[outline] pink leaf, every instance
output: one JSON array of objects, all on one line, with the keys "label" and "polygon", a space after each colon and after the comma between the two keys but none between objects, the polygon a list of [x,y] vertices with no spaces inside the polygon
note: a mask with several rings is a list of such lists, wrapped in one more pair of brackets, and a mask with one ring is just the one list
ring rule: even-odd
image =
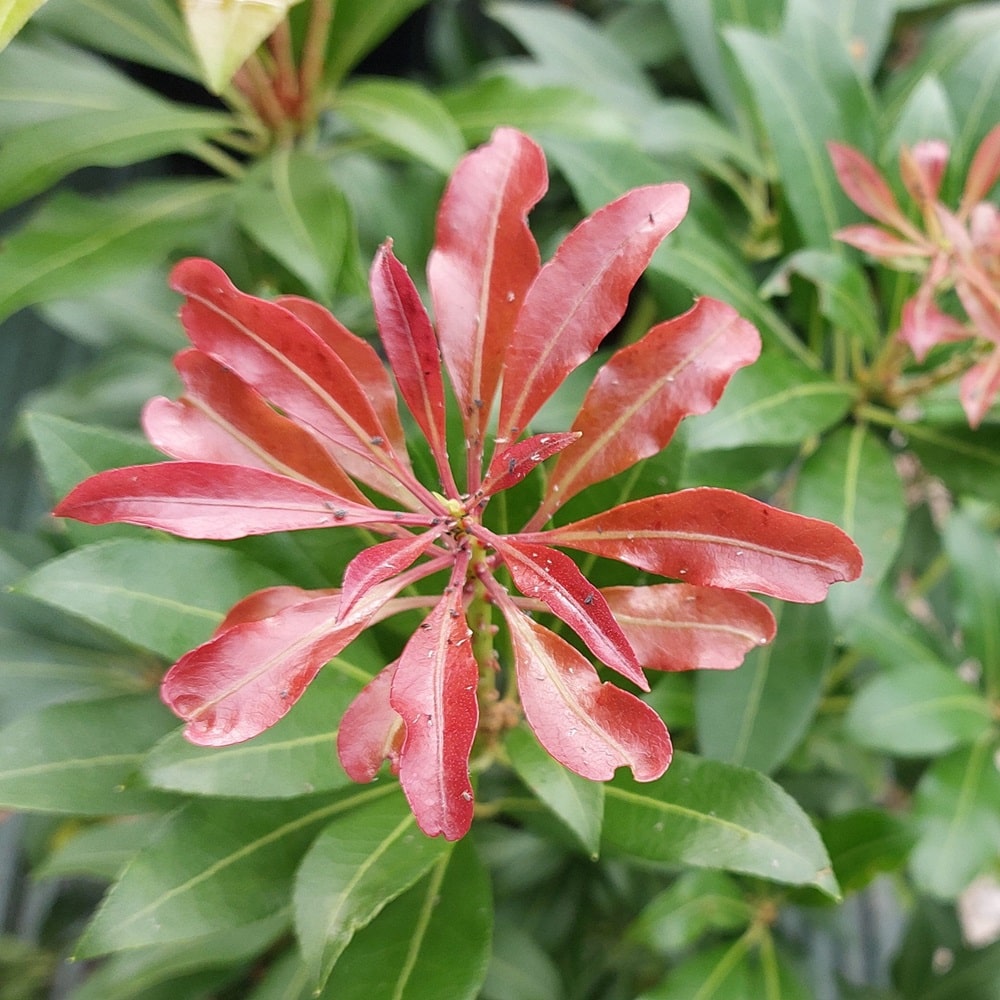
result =
[{"label": "pink leaf", "polygon": [[995,401],[1000,393],[1000,346],[991,352],[985,360],[979,362],[967,371],[961,380],[959,395],[970,426],[974,429],[978,427]]},{"label": "pink leaf", "polygon": [[428,260],[427,270],[441,348],[465,421],[466,435],[479,453],[511,334],[526,292],[539,270],[539,251],[525,218],[547,189],[545,158],[537,145],[515,129],[497,128],[490,143],[464,156],[452,176],[438,210],[435,245]]},{"label": "pink leaf", "polygon": [[443,482],[449,482],[451,475],[446,454],[444,390],[438,346],[430,320],[412,280],[404,267],[393,254],[391,240],[379,248],[371,269],[370,282],[377,326],[402,396],[429,444]]},{"label": "pink leaf", "polygon": [[394,661],[378,673],[356,696],[343,715],[337,733],[337,753],[344,771],[355,782],[366,783],[375,779],[384,761],[389,760],[392,772],[398,773],[401,747],[406,733],[402,719],[390,704],[390,691],[396,668]]},{"label": "pink leaf", "polygon": [[579,446],[561,455],[550,477],[544,507],[547,513],[590,484],[607,478],[666,448],[680,421],[687,415],[705,413],[714,407],[734,372],[756,360],[760,351],[760,337],[753,325],[740,317],[732,307],[713,299],[702,298],[685,314],[655,326],[640,341],[617,352],[597,373],[572,427],[583,436]]},{"label": "pink leaf", "polygon": [[654,710],[633,695],[609,683],[602,683],[590,662],[571,645],[512,606],[503,605],[513,641],[518,687],[525,716],[539,741],[552,757],[575,773],[592,780],[609,780],[620,765],[630,767],[637,781],[651,781],[660,777],[669,765],[673,750],[665,725]]},{"label": "pink leaf", "polygon": [[987,135],[976,150],[966,178],[959,211],[960,217],[965,218],[976,204],[985,199],[1000,178],[1000,124],[997,124]]},{"label": "pink leaf", "polygon": [[577,549],[618,560],[650,572],[698,585],[759,592],[787,600],[810,603],[822,600],[832,582],[857,579],[863,562],[859,550],[844,532],[827,522],[784,511],[733,491],[705,487],[639,499],[574,523],[534,535],[522,534],[521,542],[536,541]]},{"label": "pink leaf", "polygon": [[173,458],[241,465],[270,470],[288,476],[307,479],[341,496],[363,504],[369,502],[317,440],[307,430],[278,413],[230,370],[195,348],[177,353],[174,363],[185,386],[185,394],[177,403],[161,397],[150,400],[143,411],[143,428],[152,444]]},{"label": "pink leaf", "polygon": [[918,361],[922,361],[933,347],[939,344],[968,339],[971,333],[962,322],[942,311],[932,299],[933,289],[924,283],[915,295],[904,303],[901,316],[901,325],[898,333],[899,339],[908,344]]},{"label": "pink leaf", "polygon": [[589,357],[624,313],[631,290],[662,240],[680,223],[688,207],[689,191],[683,184],[664,184],[634,189],[585,219],[567,236],[552,259],[544,265],[527,292],[505,360],[499,424],[499,441],[513,442],[542,405],[573,369]]},{"label": "pink leaf", "polygon": [[878,169],[862,154],[852,147],[829,141],[827,147],[838,179],[845,192],[856,205],[869,216],[908,236],[918,236],[918,232],[902,211],[891,189]]},{"label": "pink leaf", "polygon": [[367,341],[351,332],[320,304],[299,296],[280,296],[274,301],[301,320],[335,352],[361,383],[398,458],[405,461],[406,453],[405,436],[398,412],[396,392],[385,366],[377,351]]},{"label": "pink leaf", "polygon": [[188,538],[223,540],[287,530],[362,524],[376,526],[390,522],[402,525],[429,525],[430,515],[382,511],[344,499],[319,487],[260,469],[217,463],[177,461],[121,468],[99,473],[75,487],[54,511],[56,516],[69,517],[91,524],[123,522],[157,528]]},{"label": "pink leaf", "polygon": [[511,487],[520,481],[541,462],[566,448],[580,437],[579,432],[538,434],[518,442],[498,453],[493,465],[493,470],[483,483],[478,492],[485,496],[489,496]]},{"label": "pink leaf", "polygon": [[448,841],[462,838],[471,825],[474,806],[468,766],[469,758],[478,723],[477,666],[472,654],[462,600],[465,560],[455,567],[450,593],[446,594],[408,642],[398,662],[389,700],[407,728],[399,764],[400,781],[420,829],[429,836],[443,834]]},{"label": "pink leaf", "polygon": [[836,231],[833,235],[838,240],[880,259],[926,258],[933,253],[933,248],[922,243],[916,243],[902,239],[880,227],[868,224],[860,224],[845,227]]},{"label": "pink leaf", "polygon": [[245,741],[269,728],[284,716],[328,660],[339,653],[361,632],[380,603],[372,599],[341,624],[334,626],[340,602],[339,595],[324,595],[284,607],[272,616],[238,624],[184,655],[165,675],[161,690],[162,699],[187,725],[183,734],[192,743],[205,746],[225,746]]},{"label": "pink leaf", "polygon": [[774,616],[765,604],[741,592],[669,583],[649,586],[605,588],[602,592],[643,666],[652,669],[671,671],[702,669],[732,669],[740,665],[748,651],[772,640],[776,629]]},{"label": "pink leaf", "polygon": [[299,587],[286,585],[272,587],[257,591],[242,599],[232,606],[212,635],[217,635],[239,624],[255,621],[274,616],[286,608],[303,603],[318,596],[334,596],[340,593],[338,589],[306,590]]},{"label": "pink leaf", "polygon": [[926,210],[937,198],[943,177],[949,158],[949,146],[940,140],[927,140],[918,143],[911,149],[905,146],[901,147],[899,156],[901,177],[908,192],[922,210]]},{"label": "pink leaf", "polygon": [[503,558],[519,591],[527,597],[540,599],[560,618],[573,628],[595,656],[647,692],[649,687],[630,644],[599,590],[589,583],[571,559],[553,549],[537,544],[522,544],[511,538],[497,537],[494,544]]},{"label": "pink leaf", "polygon": [[203,259],[183,260],[172,272],[172,288],[188,296],[180,317],[194,345],[227,367],[292,418],[305,424],[336,446],[354,453],[383,473],[399,466],[368,395],[346,364],[306,325],[282,306],[239,292],[217,265]]},{"label": "pink leaf", "polygon": [[430,550],[436,540],[445,530],[445,526],[441,525],[415,537],[386,541],[362,550],[347,566],[343,575],[341,616],[347,615],[361,595],[372,587],[404,571],[422,555]]}]

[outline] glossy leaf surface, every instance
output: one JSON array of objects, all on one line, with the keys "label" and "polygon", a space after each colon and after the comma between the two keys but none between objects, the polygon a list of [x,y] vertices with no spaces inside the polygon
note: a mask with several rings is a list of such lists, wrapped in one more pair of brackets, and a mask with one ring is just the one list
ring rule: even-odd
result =
[{"label": "glossy leaf surface", "polygon": [[370,782],[375,778],[385,761],[389,759],[392,771],[398,773],[400,751],[405,735],[405,727],[402,719],[390,703],[390,691],[396,668],[395,661],[380,671],[369,681],[343,714],[337,736],[337,752],[344,770],[352,780],[362,783]]},{"label": "glossy leaf surface", "polygon": [[845,533],[827,523],[780,510],[735,492],[708,488],[697,488],[626,503],[612,510],[544,533],[548,542],[613,558],[649,571],[699,585],[756,591],[789,600],[812,602],[822,600],[831,582],[853,579],[861,572],[861,555]]}]

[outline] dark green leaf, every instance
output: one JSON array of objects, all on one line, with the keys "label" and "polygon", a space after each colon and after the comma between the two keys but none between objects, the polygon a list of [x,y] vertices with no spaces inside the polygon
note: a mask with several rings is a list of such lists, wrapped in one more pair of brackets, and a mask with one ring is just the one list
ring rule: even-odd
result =
[{"label": "dark green leaf", "polygon": [[142,815],[108,819],[76,831],[69,840],[60,840],[54,851],[33,869],[33,877],[38,879],[61,878],[80,876],[112,881],[119,876],[128,862],[146,843],[163,820],[160,815]]},{"label": "dark green leaf", "polygon": [[1000,1000],[1000,941],[976,950],[964,948],[959,950],[950,969],[923,984],[919,992],[912,995],[915,1000],[953,1000],[960,997],[964,1000]]},{"label": "dark green leaf", "polygon": [[886,811],[874,809],[859,809],[830,818],[821,825],[821,832],[830,854],[836,876],[845,892],[860,890],[881,873],[897,871],[905,865],[915,838],[912,828],[897,816]]},{"label": "dark green leaf", "polygon": [[513,922],[504,921],[495,925],[493,952],[480,1000],[563,1000],[564,996],[562,982],[556,965],[533,935]]},{"label": "dark green leaf", "polygon": [[133,779],[148,748],[176,723],[169,711],[150,695],[52,705],[36,713],[20,717],[0,731],[0,807],[88,815],[135,813],[171,803],[171,798],[137,786]]},{"label": "dark green leaf", "polygon": [[828,895],[836,896],[839,892],[825,850],[817,832],[796,802],[767,777],[751,770],[678,752],[665,777],[646,786],[621,775],[607,786],[603,843],[605,850],[647,862],[690,865],[748,873],[779,882],[815,886]]},{"label": "dark green leaf", "polygon": [[565,823],[587,853],[596,859],[599,850],[604,801],[604,785],[598,782],[589,781],[570,772],[555,761],[538,743],[534,736],[523,727],[510,730],[505,740],[505,747],[515,772],[549,809]]},{"label": "dark green leaf", "polygon": [[282,582],[274,574],[235,551],[205,543],[118,539],[74,550],[42,566],[19,584],[18,591],[89,621],[143,649],[172,660],[209,638],[231,606],[253,591]]},{"label": "dark green leaf", "polygon": [[290,910],[294,870],[316,834],[334,817],[393,791],[392,784],[359,790],[353,788],[335,796],[262,803],[248,809],[245,801],[195,800],[168,817],[152,841],[138,853],[114,885],[77,946],[79,958],[150,945],[186,941],[274,916]]},{"label": "dark green leaf", "polygon": [[954,899],[982,869],[996,862],[1000,849],[1000,769],[997,765],[997,747],[991,738],[983,738],[971,747],[962,748],[936,761],[922,777],[916,789],[913,810],[919,833],[918,841],[910,860],[913,877],[921,890],[933,896]]},{"label": "dark green leaf", "polygon": [[696,711],[699,747],[706,756],[770,773],[785,761],[805,732],[819,702],[825,670],[831,655],[833,639],[826,611],[822,605],[775,604],[778,634],[770,645],[752,650],[741,667],[733,671],[699,671],[696,678]]},{"label": "dark green leaf", "polygon": [[323,1000],[372,1000],[376,997],[392,997],[396,1000],[473,1000],[479,993],[489,962],[492,927],[492,904],[488,876],[468,837],[439,859],[428,876],[386,907],[369,925],[358,932],[335,966],[322,996]]},{"label": "dark green leaf", "polygon": [[221,748],[196,747],[185,740],[179,729],[169,734],[154,747],[142,765],[147,782],[156,787],[195,794],[254,799],[287,798],[342,787],[349,782],[338,761],[335,748],[337,730],[343,712],[369,676],[349,663],[355,646],[325,667],[285,718],[260,735],[243,743]]},{"label": "dark green leaf", "polygon": [[996,503],[1000,501],[1000,424],[984,424],[974,431],[967,426],[935,426],[925,423],[907,425],[901,429],[907,442],[930,472],[940,477],[951,490],[957,494],[977,496]]},{"label": "dark green leaf", "polygon": [[977,740],[991,725],[991,706],[978,692],[949,669],[925,663],[915,663],[882,672],[863,687],[852,700],[847,719],[848,733],[860,744],[903,756],[929,757]]},{"label": "dark green leaf", "polygon": [[441,838],[433,839],[421,834],[401,790],[390,796],[357,808],[333,820],[314,842],[298,870],[294,895],[296,929],[304,959],[311,969],[313,982],[322,987],[356,931],[370,923],[390,902],[400,896],[439,862],[447,864],[448,843]]}]

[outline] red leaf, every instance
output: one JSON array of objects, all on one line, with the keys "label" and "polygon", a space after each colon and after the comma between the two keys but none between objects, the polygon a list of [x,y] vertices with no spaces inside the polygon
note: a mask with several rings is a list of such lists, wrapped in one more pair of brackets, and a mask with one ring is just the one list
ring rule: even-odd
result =
[{"label": "red leaf", "polygon": [[[180,316],[192,343],[224,365],[233,369],[242,379],[294,420],[300,421],[337,446],[359,455],[367,466],[393,474],[400,464],[392,453],[391,446],[366,391],[345,363],[307,326],[282,306],[239,292],[220,268],[206,260],[188,259],[176,266],[171,277],[172,287],[188,297]],[[401,499],[399,489],[390,496]]]},{"label": "red leaf", "polygon": [[391,239],[379,248],[371,268],[370,281],[376,321],[383,344],[402,396],[429,444],[443,482],[449,482],[452,477],[446,454],[444,389],[437,341],[431,323],[414,284],[405,268],[392,253]]},{"label": "red leaf", "polygon": [[687,313],[653,327],[641,340],[617,352],[597,373],[572,427],[583,436],[579,446],[561,455],[549,479],[544,510],[547,514],[571,496],[595,482],[608,478],[665,448],[681,420],[687,415],[704,413],[714,407],[734,372],[756,360],[760,351],[760,337],[753,325],[741,318],[732,307],[713,299],[701,298]]},{"label": "red leaf", "polygon": [[866,214],[900,232],[919,239],[919,233],[902,211],[891,189],[878,169],[862,154],[852,147],[834,142],[828,142],[827,147],[838,179],[846,194]]},{"label": "red leaf", "polygon": [[505,602],[502,606],[510,628],[514,650],[518,687],[525,716],[543,747],[561,764],[583,777],[595,780],[609,780],[619,766],[629,766],[637,781],[653,781],[662,775],[670,763],[673,748],[665,726],[654,710],[633,695],[612,684],[602,683],[590,662],[570,644]]},{"label": "red leaf", "polygon": [[923,211],[937,198],[949,158],[949,146],[940,140],[927,140],[915,144],[912,149],[902,145],[899,152],[900,172],[903,183],[910,195]]},{"label": "red leaf", "polygon": [[469,758],[478,723],[477,666],[472,653],[462,600],[465,560],[456,566],[451,588],[406,645],[397,665],[389,702],[403,720],[406,730],[399,766],[400,781],[420,829],[429,836],[443,834],[448,841],[462,838],[472,823],[474,805],[468,766]]},{"label": "red leaf", "polygon": [[404,571],[432,547],[435,541],[445,530],[445,526],[441,525],[415,537],[388,541],[366,548],[353,558],[346,568],[342,579],[342,599],[341,616],[347,615],[361,595],[372,587]]},{"label": "red leaf", "polygon": [[571,559],[553,549],[537,544],[522,544],[510,538],[496,537],[494,543],[504,560],[519,591],[527,597],[539,599],[574,630],[600,660],[620,673],[647,692],[649,687],[629,642],[600,591],[589,583]]},{"label": "red leaf", "polygon": [[774,616],[765,604],[741,592],[670,583],[650,586],[605,588],[602,593],[644,667],[669,671],[701,669],[732,669],[740,665],[748,651],[771,640],[776,630]]},{"label": "red leaf", "polygon": [[971,428],[976,429],[1000,394],[1000,347],[993,350],[984,360],[977,363],[964,374],[960,382],[960,400]]},{"label": "red leaf", "polygon": [[974,205],[986,198],[1000,177],[1000,123],[987,134],[976,150],[965,181],[959,213],[962,218],[966,217]]},{"label": "red leaf", "polygon": [[823,600],[830,583],[857,579],[863,563],[859,550],[845,533],[831,523],[780,510],[733,491],[705,487],[637,500],[574,523],[533,535],[521,534],[521,541],[537,541],[577,549],[618,560],[647,571],[698,585],[759,592],[787,600],[810,603]]},{"label": "red leaf", "polygon": [[630,292],[661,241],[679,224],[687,209],[689,191],[683,184],[665,184],[634,189],[581,222],[564,240],[552,260],[545,264],[528,290],[505,358],[498,441],[512,442],[568,374],[595,351],[600,342],[624,314]]},{"label": "red leaf", "polygon": [[933,300],[934,289],[925,282],[915,295],[904,303],[898,337],[910,347],[918,361],[922,361],[930,350],[938,344],[970,338],[970,330],[956,318],[943,312]]},{"label": "red leaf", "polygon": [[195,348],[177,353],[174,363],[185,386],[185,395],[177,403],[161,397],[150,400],[143,412],[143,428],[152,444],[175,459],[233,464],[266,469],[288,476],[307,479],[341,496],[363,504],[370,503],[320,444],[307,430],[278,413],[230,370]]},{"label": "red leaf", "polygon": [[884,259],[927,258],[933,253],[933,248],[923,243],[917,243],[902,239],[880,227],[868,224],[859,224],[845,227],[836,231],[833,237],[877,258]]},{"label": "red leaf", "polygon": [[287,530],[365,524],[375,526],[391,522],[402,525],[429,525],[431,515],[382,511],[347,500],[314,485],[263,470],[219,463],[178,461],[128,467],[101,472],[80,484],[57,506],[53,514],[93,524],[123,522],[157,528],[183,537],[205,539],[229,539]]},{"label": "red leaf", "polygon": [[371,600],[341,624],[334,626],[340,602],[339,595],[315,596],[285,607],[272,616],[235,625],[183,656],[164,676],[160,697],[174,712],[188,723],[183,734],[190,742],[205,746],[224,746],[242,742],[266,730],[285,715],[326,662],[344,649],[364,628],[372,614],[392,591],[386,591],[379,601]]},{"label": "red leaf", "polygon": [[493,463],[493,470],[484,481],[478,492],[485,496],[489,496],[511,487],[522,480],[528,473],[544,460],[566,448],[580,437],[579,432],[538,434],[518,442],[499,453]]},{"label": "red leaf", "polygon": [[350,331],[326,309],[312,300],[297,296],[279,296],[275,302],[296,316],[331,347],[361,383],[398,458],[402,461],[407,459],[405,436],[398,412],[396,392],[385,366],[377,351],[365,340]]},{"label": "red leaf", "polygon": [[390,704],[390,691],[396,668],[394,661],[378,673],[359,693],[345,711],[337,731],[337,753],[344,771],[355,782],[366,783],[374,780],[385,760],[389,760],[392,772],[398,773],[401,747],[406,733],[402,719]]},{"label": "red leaf", "polygon": [[[525,220],[528,212],[540,200],[548,185],[543,151],[526,136],[510,128],[496,129],[490,143],[464,156],[451,177],[438,211],[435,244],[426,266],[441,348],[463,416],[471,450],[479,455],[510,336],[526,292],[539,270],[539,250]],[[479,476],[478,457],[470,463],[475,476]]]},{"label": "red leaf", "polygon": [[261,620],[275,615],[286,608],[299,604],[319,596],[333,596],[339,594],[339,589],[313,590],[306,590],[300,587],[284,585],[267,588],[255,592],[242,599],[232,606],[220,624],[214,631],[213,635],[217,635],[239,624]]}]

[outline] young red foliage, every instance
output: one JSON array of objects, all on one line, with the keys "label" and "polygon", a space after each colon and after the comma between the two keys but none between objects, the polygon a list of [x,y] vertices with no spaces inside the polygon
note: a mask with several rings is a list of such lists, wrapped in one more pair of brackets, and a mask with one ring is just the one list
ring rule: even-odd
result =
[{"label": "young red foliage", "polygon": [[[684,217],[688,194],[681,184],[662,184],[629,192],[578,225],[543,267],[525,218],[547,184],[543,152],[521,132],[503,128],[459,164],[442,201],[427,277],[438,323],[435,331],[411,279],[387,243],[377,253],[370,277],[376,319],[397,387],[427,443],[441,482],[418,481],[406,451],[391,382],[376,353],[318,305],[294,297],[268,302],[237,291],[216,265],[199,259],[179,264],[172,281],[187,298],[180,317],[196,348],[177,357],[186,392],[180,401],[155,400],[146,411],[146,432],[175,461],[100,473],[73,489],[55,513],[96,523],[127,521],[198,538],[225,539],[268,531],[361,526],[387,539],[360,551],[346,567],[341,590],[308,592],[292,587],[270,588],[239,601],[210,640],[181,658],[164,677],[162,697],[186,722],[191,741],[215,747],[251,738],[281,718],[316,673],[364,629],[391,614],[422,607],[427,615],[396,660],[363,689],[342,718],[336,743],[342,764],[353,780],[370,781],[388,759],[424,832],[456,840],[467,831],[476,811],[469,755],[522,715],[552,756],[581,775],[603,781],[624,765],[642,782],[662,776],[673,753],[665,725],[639,697],[601,678],[585,654],[531,614],[549,613],[571,628],[593,655],[646,691],[644,669],[731,668],[775,631],[773,616],[747,590],[803,601],[820,600],[830,583],[858,576],[861,556],[840,529],[724,490],[692,490],[633,501],[567,526],[542,530],[561,500],[664,449],[683,417],[711,409],[733,373],[756,358],[761,345],[755,329],[724,304],[707,298],[619,352],[601,369],[569,432],[526,427],[567,376],[592,354],[625,311],[629,294],[659,243]],[[558,455],[539,507],[523,531],[503,533],[489,523],[492,499]],[[684,582],[601,591],[554,545],[593,552]],[[446,454],[446,393],[439,350],[460,408],[468,446],[458,476]],[[497,664],[490,606],[506,621],[515,662]],[[500,424],[492,455],[487,450],[488,418],[498,396]],[[497,670],[506,675],[505,711],[495,704]],[[447,568],[449,582],[435,594],[427,581]],[[389,498],[390,510],[379,508],[368,489]]]}]

